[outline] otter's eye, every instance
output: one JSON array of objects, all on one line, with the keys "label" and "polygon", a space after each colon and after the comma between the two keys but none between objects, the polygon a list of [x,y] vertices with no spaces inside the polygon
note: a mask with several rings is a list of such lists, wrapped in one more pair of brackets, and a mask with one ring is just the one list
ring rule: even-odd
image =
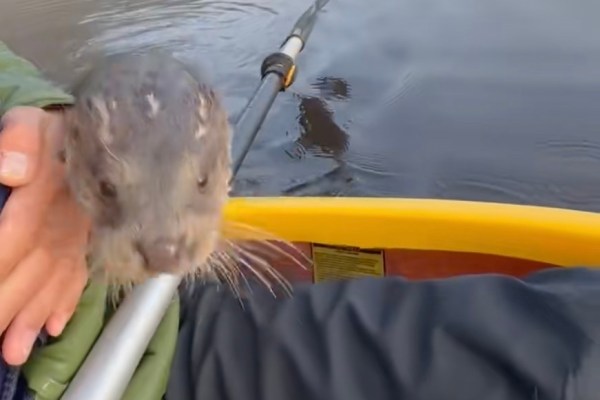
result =
[{"label": "otter's eye", "polygon": [[197,185],[199,189],[201,189],[205,188],[208,182],[208,180],[207,176],[202,176],[197,179]]},{"label": "otter's eye", "polygon": [[108,198],[112,198],[116,196],[116,190],[115,186],[111,183],[106,181],[101,181],[99,187],[101,195]]}]

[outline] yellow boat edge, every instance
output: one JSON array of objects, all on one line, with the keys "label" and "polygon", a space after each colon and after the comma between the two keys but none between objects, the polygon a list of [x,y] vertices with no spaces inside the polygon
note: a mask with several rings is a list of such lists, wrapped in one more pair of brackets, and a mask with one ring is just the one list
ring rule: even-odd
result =
[{"label": "yellow boat edge", "polygon": [[498,203],[454,200],[346,197],[235,197],[230,199],[225,209],[224,235],[229,239],[238,240],[269,237],[290,241],[352,246],[367,248],[391,248],[469,252],[513,257],[565,266],[600,266],[600,214],[567,209]]}]

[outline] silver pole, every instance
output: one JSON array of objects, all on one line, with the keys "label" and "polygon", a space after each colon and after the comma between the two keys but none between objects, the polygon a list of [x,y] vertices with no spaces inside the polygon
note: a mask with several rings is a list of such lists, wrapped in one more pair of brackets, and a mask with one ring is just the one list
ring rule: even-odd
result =
[{"label": "silver pole", "polygon": [[179,277],[164,275],[152,279],[137,287],[123,302],[108,323],[73,380],[68,387],[62,399],[69,400],[102,400],[121,399],[134,373],[137,366],[168,308],[180,281]]},{"label": "silver pole", "polygon": [[303,44],[302,40],[298,37],[292,35],[280,48],[280,52],[285,54],[289,56],[295,60],[297,56],[300,52],[302,50]]}]

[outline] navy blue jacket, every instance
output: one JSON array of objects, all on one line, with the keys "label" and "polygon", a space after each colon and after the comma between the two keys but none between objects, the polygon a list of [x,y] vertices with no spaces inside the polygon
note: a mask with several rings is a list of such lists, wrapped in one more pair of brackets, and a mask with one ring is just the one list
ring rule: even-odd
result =
[{"label": "navy blue jacket", "polygon": [[185,305],[178,347],[166,399],[257,400],[521,400],[600,400],[600,269],[562,268],[536,273],[521,280],[499,275],[469,276],[438,280],[408,281],[401,278],[368,279],[334,282],[296,287],[293,297],[276,298],[258,286],[242,303],[227,290],[210,285],[198,286]]}]

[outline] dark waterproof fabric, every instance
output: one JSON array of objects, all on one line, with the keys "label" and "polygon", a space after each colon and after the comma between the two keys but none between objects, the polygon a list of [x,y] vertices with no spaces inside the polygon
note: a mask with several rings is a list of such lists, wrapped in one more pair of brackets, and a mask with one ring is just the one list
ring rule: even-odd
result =
[{"label": "dark waterproof fabric", "polygon": [[523,280],[497,275],[470,276],[441,280],[411,281],[395,278],[340,281],[296,288],[294,297],[276,300],[267,291],[256,288],[242,306],[229,292],[215,286],[198,287],[192,299],[186,301],[177,351],[166,399],[257,400],[373,400],[377,399],[436,400],[599,400],[600,394],[600,270],[571,268],[550,270],[534,274]]},{"label": "dark waterproof fabric", "polygon": [[32,395],[28,392],[26,384],[23,377],[20,373],[20,368],[10,366],[3,361],[0,361],[0,400],[28,400],[32,398]]},{"label": "dark waterproof fabric", "polygon": [[[34,394],[29,389],[20,367],[10,366],[0,356],[0,400],[34,400]],[[44,345],[48,340],[48,334],[43,330],[34,344],[34,348],[38,348]]]}]

